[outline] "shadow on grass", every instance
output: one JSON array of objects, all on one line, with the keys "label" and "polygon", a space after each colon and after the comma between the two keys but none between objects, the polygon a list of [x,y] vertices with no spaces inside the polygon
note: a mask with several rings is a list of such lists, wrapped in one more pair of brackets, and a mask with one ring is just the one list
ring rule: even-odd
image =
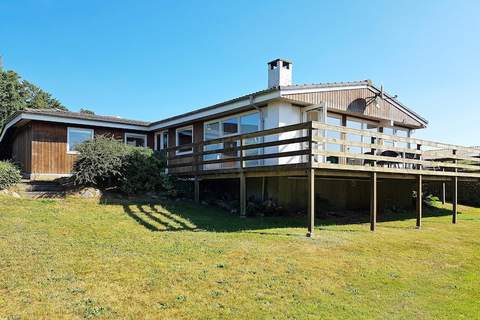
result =
[{"label": "shadow on grass", "polygon": [[[268,229],[305,228],[307,219],[305,215],[274,217],[252,217],[242,218],[224,211],[218,207],[198,205],[190,201],[176,201],[109,199],[102,199],[102,203],[108,205],[121,205],[125,214],[142,226],[153,232],[170,231],[198,231],[221,232],[232,232],[245,231],[268,235],[276,235],[275,231],[268,231]],[[345,212],[317,213],[316,225],[322,230],[334,225],[352,225],[369,223],[369,213],[365,211],[343,211]],[[410,210],[395,213],[391,212],[378,213],[378,222],[398,221],[411,219],[415,218],[415,212]],[[451,210],[433,207],[425,206],[422,217],[437,217],[451,215]],[[362,230],[351,228],[347,229],[339,229],[338,232],[370,232],[366,229]]]}]

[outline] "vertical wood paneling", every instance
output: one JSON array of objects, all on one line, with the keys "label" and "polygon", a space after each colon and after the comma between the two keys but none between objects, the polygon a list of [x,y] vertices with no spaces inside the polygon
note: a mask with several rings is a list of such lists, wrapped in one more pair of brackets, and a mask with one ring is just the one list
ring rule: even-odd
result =
[{"label": "vertical wood paneling", "polygon": [[[32,147],[31,152],[32,166],[31,173],[44,174],[67,174],[71,172],[76,156],[77,155],[67,153],[67,132],[68,124],[60,124],[44,122],[32,122]],[[103,135],[110,136],[120,141],[124,141],[125,132],[138,133],[145,133],[136,131],[127,131],[122,129],[95,127],[94,130],[95,136]],[[147,134],[147,146],[153,148],[154,143],[152,134]],[[86,127],[84,126],[72,125],[72,127]]]},{"label": "vertical wood paneling", "polygon": [[361,115],[378,119],[393,120],[398,123],[402,123],[408,126],[421,127],[421,123],[396,107],[390,102],[386,101],[377,108],[374,101],[375,94],[366,88],[360,88],[358,89],[350,89],[330,91],[284,95],[285,98],[296,101],[317,104],[325,102],[330,110],[344,112]]},{"label": "vertical wood paneling", "polygon": [[32,131],[30,126],[24,126],[26,127],[19,128],[13,140],[12,147],[12,158],[15,162],[19,164],[23,172],[28,174],[31,173],[31,166],[32,162],[31,155],[31,143],[32,139],[31,135]]}]

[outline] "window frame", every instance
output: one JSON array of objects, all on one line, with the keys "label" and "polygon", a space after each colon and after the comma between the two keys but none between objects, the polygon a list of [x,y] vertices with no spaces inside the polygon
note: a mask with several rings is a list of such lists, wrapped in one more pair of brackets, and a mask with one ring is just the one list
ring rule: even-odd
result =
[{"label": "window frame", "polygon": [[[155,133],[154,146],[154,150],[156,151],[160,151],[166,149],[162,146],[164,146],[164,135],[166,132],[167,136],[167,149],[169,146],[169,136],[169,131],[167,130],[163,130]],[[160,146],[158,146],[158,141],[157,137],[160,136]]]},{"label": "window frame", "polygon": [[[187,126],[181,127],[176,129],[175,132],[175,145],[176,147],[180,147],[179,144],[179,131],[190,129],[192,132],[192,143],[194,143],[194,130],[193,125],[189,125]],[[180,155],[191,154],[193,153],[193,147],[188,151],[181,151],[177,149],[176,151],[176,155]]]},{"label": "window frame", "polygon": [[81,131],[86,132],[88,131],[90,134],[90,139],[91,141],[94,137],[94,129],[90,128],[71,127],[67,127],[67,144],[66,146],[67,154],[79,154],[79,152],[75,150],[70,150],[70,132],[73,130]]},{"label": "window frame", "polygon": [[[251,110],[249,111],[243,112],[230,115],[219,118],[211,119],[213,120],[205,121],[203,124],[203,132],[204,130],[203,137],[204,141],[208,141],[205,136],[206,133],[205,126],[212,123],[218,122],[219,124],[219,138],[222,138],[242,134],[241,131],[241,117],[252,114],[258,113],[259,115],[259,131],[263,130],[262,113],[260,110]],[[238,132],[234,134],[230,134],[224,135],[223,132],[223,121],[231,119],[235,117],[238,121]]]},{"label": "window frame", "polygon": [[127,145],[127,139],[128,137],[139,138],[143,138],[144,140],[144,146],[142,147],[148,147],[148,142],[147,135],[145,134],[141,134],[129,132],[125,132],[124,137],[124,144]]}]

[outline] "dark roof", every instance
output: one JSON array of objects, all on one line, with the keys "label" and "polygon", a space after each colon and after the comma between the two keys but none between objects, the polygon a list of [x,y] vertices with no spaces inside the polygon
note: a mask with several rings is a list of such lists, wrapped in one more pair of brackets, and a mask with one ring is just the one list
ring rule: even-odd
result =
[{"label": "dark roof", "polygon": [[268,65],[272,64],[276,64],[278,61],[282,61],[286,62],[290,64],[292,64],[292,62],[290,60],[279,58],[276,59],[271,61],[267,63]]},{"label": "dark roof", "polygon": [[142,126],[149,126],[150,122],[126,119],[118,117],[112,116],[108,116],[94,115],[85,113],[65,111],[57,109],[24,109],[26,110],[18,111],[12,118],[21,113],[32,114],[44,115],[51,116],[56,116],[75,119],[88,120],[100,121],[105,122],[110,122],[124,124]]}]

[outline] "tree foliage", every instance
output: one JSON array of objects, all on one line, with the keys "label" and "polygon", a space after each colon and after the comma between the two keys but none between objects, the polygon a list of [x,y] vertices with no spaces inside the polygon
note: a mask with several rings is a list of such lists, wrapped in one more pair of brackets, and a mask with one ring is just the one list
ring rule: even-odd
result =
[{"label": "tree foliage", "polygon": [[83,108],[81,108],[80,111],[80,113],[91,115],[95,115],[95,112],[91,110]]},{"label": "tree foliage", "polygon": [[7,71],[0,68],[0,129],[3,127],[5,120],[17,111],[27,109],[25,108],[39,109],[54,108],[63,110],[67,110],[58,100],[54,98],[48,93],[44,91],[30,82],[21,78],[15,71]]}]

